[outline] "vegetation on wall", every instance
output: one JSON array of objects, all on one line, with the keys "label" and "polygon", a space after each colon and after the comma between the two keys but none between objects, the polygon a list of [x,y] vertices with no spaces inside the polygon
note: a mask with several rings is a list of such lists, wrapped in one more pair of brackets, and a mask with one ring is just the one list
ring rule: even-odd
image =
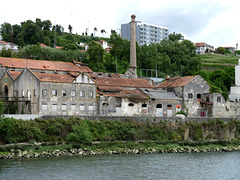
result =
[{"label": "vegetation on wall", "polygon": [[[32,120],[28,121],[11,119],[12,118],[0,118],[0,135],[1,133],[0,144],[27,142],[56,142],[60,143],[64,142],[79,143],[86,143],[96,141],[138,141],[142,140],[163,141],[172,141],[176,140],[180,141],[189,140],[197,141],[202,140],[215,140],[238,139],[240,131],[240,121],[234,120],[226,122],[219,120],[211,120],[199,122],[195,121],[178,122],[174,123],[164,122],[156,123],[134,122],[130,120],[126,121],[109,120],[93,121],[76,118],[66,119],[60,118],[48,120],[40,119]],[[187,135],[186,132],[190,132]]]}]

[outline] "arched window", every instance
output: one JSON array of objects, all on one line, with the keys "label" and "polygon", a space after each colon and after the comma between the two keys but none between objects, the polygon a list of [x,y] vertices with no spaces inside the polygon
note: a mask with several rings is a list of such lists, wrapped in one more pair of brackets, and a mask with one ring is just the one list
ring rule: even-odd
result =
[{"label": "arched window", "polygon": [[129,103],[128,106],[132,106],[133,108],[134,104],[133,103]]},{"label": "arched window", "polygon": [[192,99],[193,98],[193,94],[191,93],[189,93],[188,96],[189,99]]},{"label": "arched window", "polygon": [[156,108],[162,108],[162,104],[158,104],[157,103]]},{"label": "arched window", "polygon": [[8,95],[9,97],[8,92],[8,86],[6,85],[4,86],[5,100],[8,101]]}]

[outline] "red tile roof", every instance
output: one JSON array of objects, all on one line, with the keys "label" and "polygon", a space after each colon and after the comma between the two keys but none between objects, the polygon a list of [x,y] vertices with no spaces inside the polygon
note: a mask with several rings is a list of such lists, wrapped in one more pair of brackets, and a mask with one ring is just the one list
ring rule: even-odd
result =
[{"label": "red tile roof", "polygon": [[106,77],[96,77],[95,79],[98,86],[109,86],[122,87],[126,87],[143,88],[153,88],[153,87],[147,80],[143,79],[128,79],[122,78]]},{"label": "red tile roof", "polygon": [[22,72],[14,71],[9,71],[9,72],[14,79],[18,79],[17,78],[20,74]]},{"label": "red tile roof", "polygon": [[23,68],[27,67],[30,69],[47,70],[60,71],[79,72],[92,72],[92,70],[88,67],[84,65],[82,65],[78,66],[73,63],[69,62],[60,62],[54,61],[38,60],[22,59],[12,58],[0,57],[0,65],[10,67],[20,68],[25,69]]},{"label": "red tile roof", "polygon": [[175,78],[175,81],[174,78],[168,79],[167,79],[159,85],[158,84],[157,88],[175,87],[182,87],[186,85],[198,76],[187,76],[183,77]]},{"label": "red tile roof", "polygon": [[54,74],[38,73],[33,73],[40,81],[45,82],[56,82],[69,83],[74,82],[72,81],[76,78],[69,76],[71,75],[63,74]]},{"label": "red tile roof", "polygon": [[108,86],[98,86],[98,89],[101,91],[120,91],[123,89],[121,87],[117,87],[116,85],[116,87]]}]

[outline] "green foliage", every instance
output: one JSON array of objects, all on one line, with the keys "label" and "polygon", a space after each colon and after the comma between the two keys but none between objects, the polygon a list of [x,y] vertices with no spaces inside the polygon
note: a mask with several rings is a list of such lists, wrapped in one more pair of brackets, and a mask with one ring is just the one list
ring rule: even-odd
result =
[{"label": "green foliage", "polygon": [[105,70],[104,64],[103,60],[104,50],[101,45],[93,41],[92,42],[88,44],[90,45],[89,46],[87,52],[89,56],[88,63],[91,69],[95,72],[104,72]]},{"label": "green foliage", "polygon": [[222,47],[218,47],[216,51],[217,53],[224,54],[226,53],[226,50]]},{"label": "green foliage", "polygon": [[3,115],[3,114],[5,110],[5,104],[2,102],[0,102],[0,116]]},{"label": "green foliage", "polygon": [[3,57],[11,57],[12,56],[12,52],[10,48],[8,49],[7,49],[4,47],[3,46],[1,53],[0,51],[0,56]]},{"label": "green foliage", "polygon": [[28,45],[23,48],[21,52],[22,56],[22,58],[32,59],[43,60],[62,61],[66,61],[69,62],[73,60],[81,61],[82,62],[86,62],[87,57],[87,53],[86,52],[82,52],[79,50],[65,50],[57,49],[49,47],[42,47],[38,44],[36,45]]},{"label": "green foliage", "polygon": [[93,140],[93,136],[91,131],[90,130],[90,123],[92,123],[88,120],[84,121],[80,121],[82,122],[78,125],[74,125],[73,128],[73,132],[67,135],[66,140],[69,142],[73,142],[84,143],[91,142]]},{"label": "green foliage", "polygon": [[[199,141],[212,139],[221,140],[226,139],[227,137],[226,131],[232,129],[236,129],[236,139],[240,128],[240,121],[236,120],[226,122],[217,119],[199,122],[197,121],[191,121],[181,122],[177,124],[172,124],[167,122],[153,123],[139,123],[128,120],[127,121],[107,120],[96,121],[84,120],[77,118],[73,118],[67,119],[59,118],[47,120],[43,119],[38,119],[29,121],[17,120],[10,118],[0,118],[0,143],[4,144],[24,142],[32,142],[61,143],[65,141],[75,143],[89,143],[95,141],[115,141],[113,142],[122,141],[156,141],[160,142],[179,141],[183,141],[187,129],[189,129],[189,140]],[[205,130],[212,133],[205,137]]]}]

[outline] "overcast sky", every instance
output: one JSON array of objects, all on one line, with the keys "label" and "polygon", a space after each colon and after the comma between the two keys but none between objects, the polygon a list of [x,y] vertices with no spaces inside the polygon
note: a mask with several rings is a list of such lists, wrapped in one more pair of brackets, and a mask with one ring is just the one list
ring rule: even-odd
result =
[{"label": "overcast sky", "polygon": [[50,20],[53,24],[56,23],[64,26],[66,32],[68,30],[68,25],[71,24],[74,33],[82,34],[89,27],[90,33],[93,33],[94,26],[98,28],[97,36],[102,36],[101,29],[105,29],[108,33],[103,36],[108,37],[112,28],[118,32],[122,24],[130,22],[132,13],[136,15],[136,20],[139,21],[161,26],[164,26],[169,28],[170,33],[174,32],[183,34],[185,38],[194,42],[205,42],[216,47],[222,46],[226,47],[227,46],[235,47],[236,43],[240,43],[240,29],[239,16],[240,0],[117,0],[119,1],[111,0],[43,0],[39,1],[27,0],[12,0],[1,2],[0,11],[0,24],[7,22],[13,24],[18,24],[29,19],[35,21],[36,17],[42,20]]}]

